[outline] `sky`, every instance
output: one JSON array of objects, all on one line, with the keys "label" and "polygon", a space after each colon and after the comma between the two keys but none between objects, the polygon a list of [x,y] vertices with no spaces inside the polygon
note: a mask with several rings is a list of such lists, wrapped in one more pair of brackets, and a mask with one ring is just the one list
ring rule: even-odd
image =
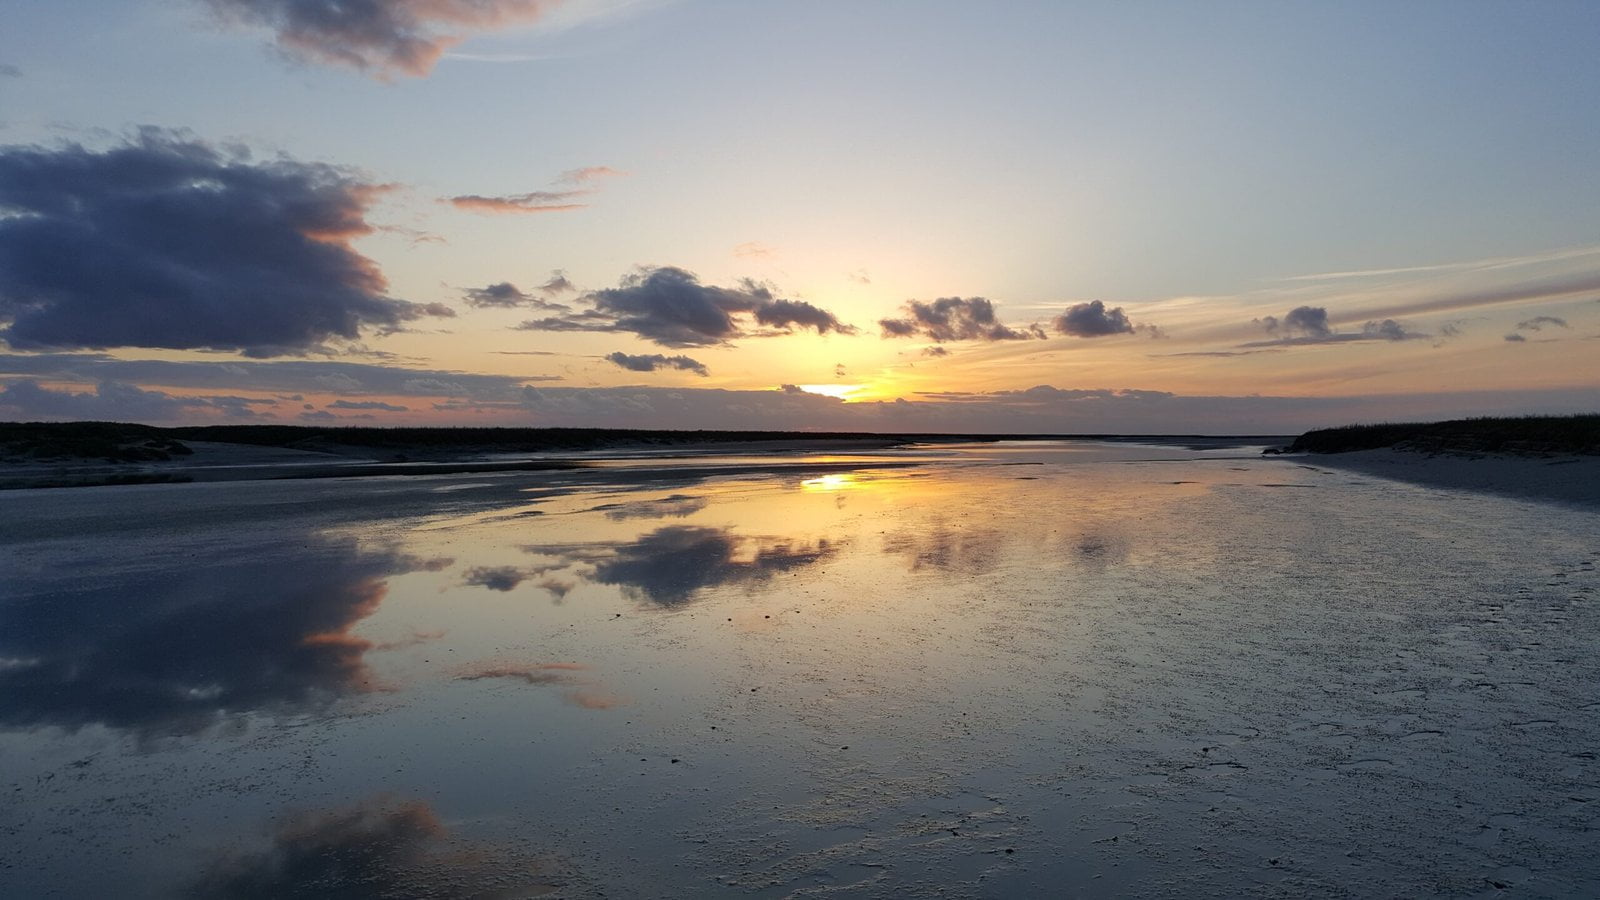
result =
[{"label": "sky", "polygon": [[0,40],[0,419],[380,425],[468,425],[1052,433],[1284,433],[1353,422],[1600,411],[1600,61],[1600,4],[1588,2],[1123,2],[892,0],[8,0]]}]

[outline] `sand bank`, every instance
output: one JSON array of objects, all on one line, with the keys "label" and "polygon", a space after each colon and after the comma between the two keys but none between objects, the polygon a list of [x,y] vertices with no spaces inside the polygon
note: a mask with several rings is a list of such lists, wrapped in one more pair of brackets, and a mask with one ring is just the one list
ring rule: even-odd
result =
[{"label": "sand bank", "polygon": [[1524,499],[1561,502],[1586,506],[1600,506],[1600,456],[1554,456],[1546,457],[1478,454],[1472,455],[1430,454],[1405,450],[1379,449],[1344,453],[1310,454],[1298,458],[1308,464],[1442,488],[1485,492]]}]

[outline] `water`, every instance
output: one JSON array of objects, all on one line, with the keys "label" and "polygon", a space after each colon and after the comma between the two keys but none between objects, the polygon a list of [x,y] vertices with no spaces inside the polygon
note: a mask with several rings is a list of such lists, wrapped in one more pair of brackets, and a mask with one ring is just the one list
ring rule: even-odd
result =
[{"label": "water", "polygon": [[1224,449],[1020,443],[937,448],[865,456],[638,459],[589,470],[436,477],[202,484],[7,492],[0,505],[0,897],[1049,896],[1595,896],[1600,884],[1591,838],[1600,814],[1599,514],[1585,510],[1407,486]]}]

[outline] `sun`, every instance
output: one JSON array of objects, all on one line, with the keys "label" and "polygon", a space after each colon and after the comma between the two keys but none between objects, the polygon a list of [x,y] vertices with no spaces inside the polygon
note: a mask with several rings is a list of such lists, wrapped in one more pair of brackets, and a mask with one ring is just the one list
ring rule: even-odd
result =
[{"label": "sun", "polygon": [[866,386],[857,384],[799,384],[798,386],[802,391],[843,400],[848,402],[854,394],[859,392]]}]

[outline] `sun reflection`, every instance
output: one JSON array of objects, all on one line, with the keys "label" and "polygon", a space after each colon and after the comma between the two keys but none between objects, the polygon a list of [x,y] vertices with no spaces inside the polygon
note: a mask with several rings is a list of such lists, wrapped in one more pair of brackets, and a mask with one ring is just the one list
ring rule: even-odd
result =
[{"label": "sun reflection", "polygon": [[827,474],[819,477],[803,480],[801,484],[802,489],[809,492],[832,492],[846,489],[857,486],[859,483],[855,475],[849,474]]}]

